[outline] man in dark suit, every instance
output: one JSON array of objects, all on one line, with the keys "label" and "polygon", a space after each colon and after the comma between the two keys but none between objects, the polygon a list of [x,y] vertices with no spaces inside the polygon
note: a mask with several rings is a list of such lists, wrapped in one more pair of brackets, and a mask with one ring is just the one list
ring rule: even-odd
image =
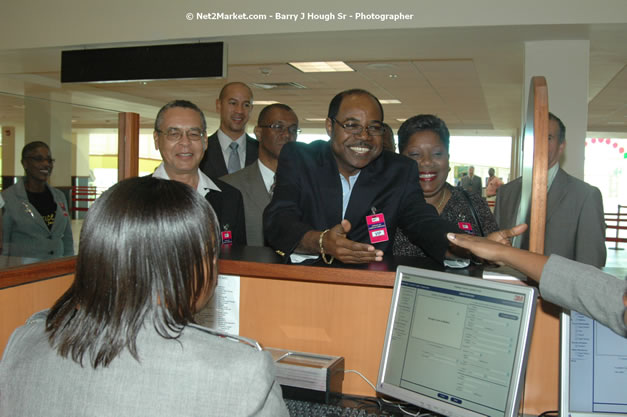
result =
[{"label": "man in dark suit", "polygon": [[[548,185],[544,255],[556,254],[580,262],[600,267],[605,265],[606,256],[604,212],[601,193],[598,189],[568,174],[559,167],[559,160],[565,148],[565,126],[559,118],[549,112],[549,140]],[[522,177],[498,188],[494,215],[500,228],[509,228],[516,224],[521,200]],[[529,235],[527,231],[522,237],[521,248],[529,249]],[[527,224],[529,221],[529,214],[527,214]]]},{"label": "man in dark suit", "polygon": [[230,82],[223,87],[216,102],[216,109],[220,116],[220,128],[212,135],[208,137],[206,150],[200,164],[200,169],[211,178],[218,178],[237,171],[245,166],[252,164],[258,157],[258,141],[247,135],[245,130],[253,104],[253,93],[246,84],[239,82]]},{"label": "man in dark suit", "polygon": [[466,190],[467,192],[476,194],[480,196],[482,195],[482,186],[480,177],[474,176],[474,170],[475,170],[474,166],[470,166],[469,171],[467,176],[462,177],[461,184],[462,188]]},{"label": "man in dark suit", "polygon": [[184,100],[175,100],[162,107],[158,113],[155,122],[155,129],[153,135],[155,147],[161,154],[163,161],[152,175],[158,178],[174,180],[187,184],[196,190],[208,200],[217,215],[222,234],[223,242],[231,239],[233,243],[245,245],[246,241],[244,210],[241,193],[235,188],[217,179],[211,179],[199,169],[199,164],[206,147],[206,121],[203,113],[195,104]]},{"label": "man in dark suit", "polygon": [[[448,248],[446,232],[458,230],[455,226],[441,219],[434,207],[426,203],[419,185],[417,165],[408,158],[382,150],[383,120],[383,109],[377,98],[365,90],[349,90],[336,95],[330,104],[325,126],[331,141],[317,141],[308,145],[296,142],[284,145],[279,158],[274,196],[264,213],[264,232],[268,243],[280,253],[288,256],[294,252],[306,254],[321,254],[324,261],[329,263],[335,258],[345,263],[363,263],[382,260],[384,252],[391,250],[396,228],[401,227],[415,244],[419,245],[433,258],[442,261]],[[366,217],[379,225],[369,230]],[[388,240],[378,242],[386,233]]]},{"label": "man in dark suit", "polygon": [[265,208],[271,200],[272,190],[279,155],[284,144],[295,141],[299,132],[298,125],[298,117],[288,105],[276,103],[265,107],[259,114],[257,125],[254,130],[256,136],[259,140],[259,159],[252,164],[234,173],[220,178],[225,182],[235,187],[242,193],[246,220],[246,232],[248,246],[265,246],[265,241],[263,233],[262,215]]}]

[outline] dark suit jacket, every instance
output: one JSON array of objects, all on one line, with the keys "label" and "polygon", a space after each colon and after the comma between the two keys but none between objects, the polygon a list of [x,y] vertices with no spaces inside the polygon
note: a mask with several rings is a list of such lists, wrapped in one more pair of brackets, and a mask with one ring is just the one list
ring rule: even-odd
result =
[{"label": "dark suit jacket", "polygon": [[233,237],[233,244],[243,245],[247,245],[246,234],[246,226],[243,200],[240,192],[234,187],[218,179],[212,178],[210,179],[220,188],[220,192],[211,190],[205,197],[211,205],[216,213],[220,226],[221,231],[231,230]]},{"label": "dark suit jacket", "polygon": [[[560,168],[554,179],[547,196],[547,205],[544,255],[555,254],[590,265],[601,267],[605,265],[606,255],[604,213],[601,193],[598,189],[568,174]],[[519,178],[498,188],[495,209],[495,216],[500,229],[506,229],[515,225],[517,215],[521,197],[522,179]],[[521,246],[524,250],[529,248],[529,235],[525,232]]]},{"label": "dark suit jacket", "polygon": [[250,246],[264,246],[265,242],[263,232],[262,216],[265,208],[271,200],[271,197],[267,190],[259,169],[258,160],[252,164],[232,174],[222,177],[221,180],[235,187],[242,193],[246,223],[246,232],[247,244]]},{"label": "dark suit jacket", "polygon": [[[339,224],[342,219],[342,190],[339,171],[329,143],[325,141],[317,141],[308,145],[296,142],[286,144],[280,153],[273,199],[264,212],[264,234],[270,246],[289,255],[294,251],[306,232],[313,230],[324,230]],[[408,158],[384,150],[381,155],[362,170],[354,186],[345,216],[351,222],[352,228],[347,237],[354,241],[370,243],[365,216],[371,215],[371,208],[375,206],[377,213],[384,213],[389,241],[375,244],[378,249],[391,253],[396,227],[401,227],[412,242],[422,247],[424,251],[435,259],[443,260],[448,244],[446,231],[459,231],[456,226],[440,218],[434,207],[426,203],[419,185],[417,164]]]},{"label": "dark suit jacket", "polygon": [[[199,166],[202,172],[211,178],[218,178],[227,175],[228,172],[218,137],[217,130],[214,134],[208,137],[207,149]],[[258,150],[259,142],[246,134],[246,154],[245,165],[247,166],[253,163],[258,157]]]},{"label": "dark suit jacket", "polygon": [[482,187],[481,178],[475,175],[471,178],[469,175],[462,177],[461,181],[461,185],[467,192],[472,193],[478,194],[480,197],[482,194]]},{"label": "dark suit jacket", "polygon": [[206,200],[210,203],[218,219],[220,231],[231,230],[232,232],[233,244],[246,245],[246,229],[243,200],[240,192],[234,187],[218,179],[212,178],[211,179],[221,191],[216,191],[210,190],[205,196]]}]

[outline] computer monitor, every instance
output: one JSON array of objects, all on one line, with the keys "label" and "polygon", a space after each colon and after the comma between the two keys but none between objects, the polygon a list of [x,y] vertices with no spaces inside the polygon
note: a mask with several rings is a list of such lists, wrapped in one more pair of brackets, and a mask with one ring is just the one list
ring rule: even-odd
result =
[{"label": "computer monitor", "polygon": [[580,313],[564,311],[561,316],[560,417],[614,417],[627,416],[627,340],[616,334],[606,327]]},{"label": "computer monitor", "polygon": [[536,305],[536,289],[524,285],[508,284],[434,271],[401,266],[397,270],[378,378],[377,391],[428,410],[450,416],[487,416],[510,417],[517,415]]}]

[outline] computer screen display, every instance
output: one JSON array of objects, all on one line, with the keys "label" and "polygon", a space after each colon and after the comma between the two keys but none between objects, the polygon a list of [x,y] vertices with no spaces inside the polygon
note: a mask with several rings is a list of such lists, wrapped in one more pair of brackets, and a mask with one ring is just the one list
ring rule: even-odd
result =
[{"label": "computer screen display", "polygon": [[580,313],[564,311],[561,317],[561,332],[560,415],[576,417],[612,417],[627,416],[627,339],[616,334],[606,327]]},{"label": "computer screen display", "polygon": [[536,302],[536,289],[522,285],[506,284],[433,271],[404,267],[398,268],[380,366],[377,391],[413,404],[430,411],[453,416],[513,416],[517,415]]}]

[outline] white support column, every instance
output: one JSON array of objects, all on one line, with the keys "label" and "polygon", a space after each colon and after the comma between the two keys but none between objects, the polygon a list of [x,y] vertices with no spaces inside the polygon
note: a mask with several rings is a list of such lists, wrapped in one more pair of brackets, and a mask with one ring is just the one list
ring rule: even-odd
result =
[{"label": "white support column", "polygon": [[[527,103],[530,80],[532,76],[543,76],[547,79],[549,110],[563,121],[566,127],[566,145],[564,156],[560,162],[562,168],[570,174],[583,180],[585,145],[585,141],[587,129],[589,65],[590,46],[587,40],[547,41],[525,42],[525,51],[524,73],[525,81],[523,93],[523,113],[527,107]],[[521,120],[525,120],[524,114]]]},{"label": "white support column", "polygon": [[24,101],[25,105],[25,144],[37,140],[47,143],[51,150],[52,157],[56,159],[50,182],[53,187],[69,187],[71,183],[72,169],[74,164],[71,159],[73,154],[72,125],[72,106],[69,102],[69,97],[52,93],[43,98],[26,97]]}]

